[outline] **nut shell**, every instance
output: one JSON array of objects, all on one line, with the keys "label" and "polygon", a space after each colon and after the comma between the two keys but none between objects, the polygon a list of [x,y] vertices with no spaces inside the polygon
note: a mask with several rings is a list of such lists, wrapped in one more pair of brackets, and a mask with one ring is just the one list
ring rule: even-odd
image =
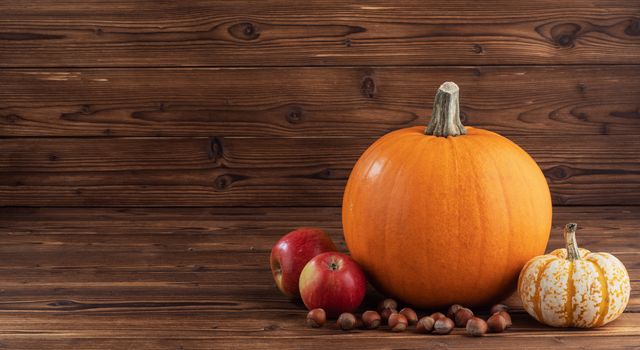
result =
[{"label": "nut shell", "polygon": [[383,309],[380,313],[381,319],[383,323],[388,323],[388,320],[391,315],[398,312],[394,309]]},{"label": "nut shell", "polygon": [[438,335],[445,335],[451,333],[454,327],[454,322],[450,319],[445,317],[439,319],[435,321],[434,325],[434,329],[432,333]]},{"label": "nut shell", "polygon": [[474,314],[470,309],[462,307],[456,311],[454,321],[455,319],[455,326],[464,328],[469,320],[473,317],[474,317]]},{"label": "nut shell", "polygon": [[314,328],[318,328],[323,326],[325,324],[326,320],[326,312],[321,308],[318,308],[311,310],[307,315],[306,321],[307,325]]},{"label": "nut shell", "polygon": [[367,311],[365,311],[362,315],[362,320],[363,324],[366,329],[375,329],[379,327],[382,321],[379,313],[375,311],[371,310]]},{"label": "nut shell", "polygon": [[391,309],[395,310],[399,307],[397,303],[394,299],[388,298],[379,302],[377,307],[378,311],[378,312],[382,312],[385,309]]},{"label": "nut shell", "polygon": [[502,316],[505,319],[506,323],[506,328],[508,328],[512,326],[512,321],[511,317],[509,313],[505,311],[501,311],[497,313]]},{"label": "nut shell", "polygon": [[409,325],[413,325],[417,323],[418,319],[416,312],[412,309],[408,307],[406,307],[399,311],[399,313],[405,316],[409,324]]},{"label": "nut shell", "polygon": [[433,321],[438,321],[438,320],[443,318],[447,318],[447,316],[440,312],[435,312],[433,313],[429,316],[435,320]]},{"label": "nut shell", "polygon": [[394,313],[389,317],[388,324],[392,332],[399,332],[403,331],[407,328],[408,322],[407,318],[403,315],[399,313]]},{"label": "nut shell", "polygon": [[483,320],[477,317],[473,317],[468,320],[468,321],[466,325],[466,331],[467,335],[474,336],[482,336],[487,333],[488,327],[487,323]]},{"label": "nut shell", "polygon": [[446,316],[454,320],[455,314],[459,309],[463,308],[464,307],[458,304],[454,304],[449,307],[449,308]]},{"label": "nut shell", "polygon": [[350,313],[342,313],[338,318],[337,322],[337,326],[341,329],[346,331],[347,330],[351,330],[355,328],[357,324],[357,321],[356,316]]},{"label": "nut shell", "polygon": [[432,332],[434,327],[435,321],[432,317],[428,316],[425,316],[418,320],[417,324],[416,325],[416,331],[420,333],[430,333]]},{"label": "nut shell", "polygon": [[498,312],[503,311],[507,312],[509,311],[509,307],[503,304],[496,304],[492,306],[490,310],[490,315],[492,315]]},{"label": "nut shell", "polygon": [[487,325],[490,332],[495,333],[500,333],[504,331],[507,327],[507,322],[503,316],[498,312],[494,314],[487,320]]}]

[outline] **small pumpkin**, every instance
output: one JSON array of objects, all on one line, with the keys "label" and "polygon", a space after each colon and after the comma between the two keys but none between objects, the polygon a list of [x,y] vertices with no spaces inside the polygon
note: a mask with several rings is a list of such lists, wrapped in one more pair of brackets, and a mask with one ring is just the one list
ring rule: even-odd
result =
[{"label": "small pumpkin", "polygon": [[629,300],[630,294],[630,280],[624,265],[614,256],[608,253],[591,253],[589,250],[578,248],[575,236],[577,224],[571,223],[566,225],[564,232],[566,249],[556,249],[549,254],[536,257],[529,261],[522,270],[518,284],[518,292],[526,311],[541,323],[556,327],[572,327],[589,328],[601,326],[614,320],[622,314]]},{"label": "small pumpkin", "polygon": [[518,274],[526,261],[545,252],[551,225],[551,197],[544,175],[534,160],[511,140],[489,131],[462,125],[459,113],[459,88],[454,82],[445,82],[436,94],[431,121],[427,127],[419,126],[402,129],[386,134],[367,149],[353,168],[344,193],[342,217],[345,239],[352,256],[367,272],[371,282],[385,294],[420,308],[446,307],[456,303],[471,307],[495,302],[515,290]]}]

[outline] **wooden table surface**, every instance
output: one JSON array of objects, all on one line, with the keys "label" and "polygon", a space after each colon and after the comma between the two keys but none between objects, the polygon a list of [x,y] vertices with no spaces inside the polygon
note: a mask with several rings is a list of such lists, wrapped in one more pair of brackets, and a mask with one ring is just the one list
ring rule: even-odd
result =
[{"label": "wooden table surface", "polygon": [[[272,349],[581,348],[640,348],[640,0],[449,0],[445,1],[401,0],[170,0],[4,0],[0,2],[0,349]],[[268,264],[268,252],[279,237],[297,226],[317,226],[327,229],[343,249],[339,207],[347,178],[356,160],[373,141],[391,130],[428,123],[434,92],[443,81],[455,81],[461,88],[460,114],[465,125],[489,129],[513,140],[529,153],[540,166],[550,186],[554,207],[554,228],[548,249],[561,247],[561,226],[570,221],[578,222],[580,246],[613,253],[627,265],[632,281],[632,297],[625,314],[604,328],[588,330],[553,329],[538,324],[521,310],[516,297],[507,301],[514,309],[514,327],[506,333],[471,340],[459,333],[439,337],[405,332],[397,335],[385,330],[342,332],[334,328],[310,329],[304,326],[305,308],[283,297],[273,283]],[[373,303],[377,297],[372,291],[365,303]]]},{"label": "wooden table surface", "polygon": [[[4,208],[0,217],[0,259],[0,349],[138,349],[302,349],[335,349],[515,348],[638,348],[640,344],[640,235],[637,225],[640,219],[640,207],[561,207],[555,209],[550,249],[561,247],[561,227],[568,221],[579,222],[578,237],[583,247],[613,253],[626,265],[632,280],[632,296],[626,311],[619,319],[602,328],[588,330],[554,329],[539,324],[522,311],[516,298],[507,301],[514,309],[514,325],[508,332],[477,338],[465,337],[460,329],[447,336],[420,335],[409,331],[397,334],[384,330],[342,332],[333,326],[319,329],[308,329],[304,323],[306,309],[298,302],[291,302],[281,295],[273,283],[268,262],[270,248],[282,234],[295,227],[312,225],[325,228],[344,250],[339,208],[112,208],[108,209],[90,208]],[[371,292],[364,304],[375,303],[377,296]]]}]

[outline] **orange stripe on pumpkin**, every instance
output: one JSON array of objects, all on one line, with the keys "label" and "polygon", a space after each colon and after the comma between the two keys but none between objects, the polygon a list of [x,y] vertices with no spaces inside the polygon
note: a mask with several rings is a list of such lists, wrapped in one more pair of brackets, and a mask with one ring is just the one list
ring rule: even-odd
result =
[{"label": "orange stripe on pumpkin", "polygon": [[566,319],[565,326],[567,327],[572,326],[573,322],[573,298],[575,295],[575,287],[574,282],[573,275],[575,268],[575,261],[571,261],[569,267],[568,271],[567,284],[567,301],[565,304],[565,309]]},{"label": "orange stripe on pumpkin", "polygon": [[598,274],[598,278],[601,284],[602,299],[599,306],[599,315],[597,321],[593,324],[593,328],[602,325],[609,311],[609,302],[610,304],[609,295],[608,284],[605,276],[604,269],[599,265],[598,260],[594,259],[589,259],[588,256],[586,260],[591,262],[594,266]]},{"label": "orange stripe on pumpkin", "polygon": [[535,292],[533,298],[532,297],[533,308],[537,318],[539,321],[545,323],[541,309],[542,307],[542,301],[540,295],[540,284],[545,271],[549,266],[555,259],[552,258],[545,262],[541,267],[535,280]]}]

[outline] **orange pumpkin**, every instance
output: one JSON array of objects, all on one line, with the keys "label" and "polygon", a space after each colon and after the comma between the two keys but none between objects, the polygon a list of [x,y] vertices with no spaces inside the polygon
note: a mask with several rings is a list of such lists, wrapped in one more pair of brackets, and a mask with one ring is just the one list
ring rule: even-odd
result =
[{"label": "orange pumpkin", "polygon": [[459,119],[458,85],[447,81],[438,90],[434,105],[432,119],[427,128],[418,126],[394,131],[382,137],[366,150],[350,174],[343,200],[343,225],[346,242],[353,257],[367,272],[373,284],[385,294],[421,308],[441,307],[456,303],[468,306],[482,305],[498,300],[514,290],[519,272],[528,260],[544,252],[549,237],[552,211],[550,193],[544,176],[537,164],[526,152],[508,139],[487,130],[463,126]]}]

